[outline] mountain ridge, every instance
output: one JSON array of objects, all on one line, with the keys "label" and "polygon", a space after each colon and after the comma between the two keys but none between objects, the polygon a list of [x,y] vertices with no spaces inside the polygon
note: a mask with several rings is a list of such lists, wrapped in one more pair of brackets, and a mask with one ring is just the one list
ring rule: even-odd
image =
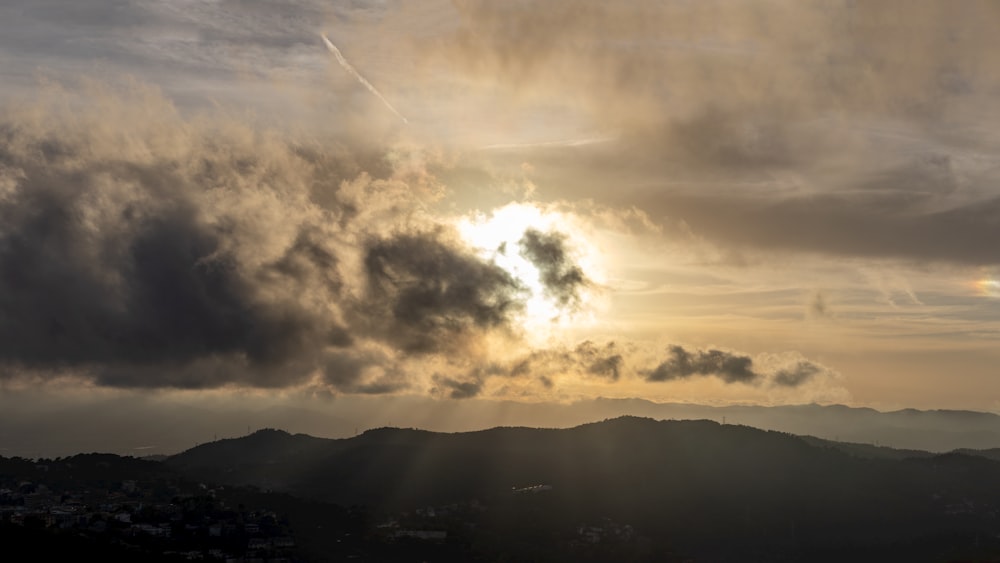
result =
[{"label": "mountain ridge", "polygon": [[293,405],[276,403],[263,406],[257,403],[223,408],[186,408],[183,413],[158,411],[153,403],[119,404],[109,400],[97,405],[36,405],[29,411],[21,404],[0,404],[0,454],[34,458],[70,455],[83,451],[171,455],[219,438],[241,436],[251,428],[279,428],[316,437],[341,438],[357,435],[360,429],[389,426],[416,427],[439,432],[466,431],[504,426],[563,428],[623,415],[646,416],[658,419],[709,419],[837,441],[940,452],[961,448],[984,449],[1000,447],[1000,416],[992,413],[951,409],[877,411],[869,407],[815,404],[765,406],[751,405],[710,406],[681,403],[660,403],[638,398],[598,398],[563,404],[533,403],[481,399],[451,400],[402,396],[393,398],[341,397],[334,402],[316,401]]}]

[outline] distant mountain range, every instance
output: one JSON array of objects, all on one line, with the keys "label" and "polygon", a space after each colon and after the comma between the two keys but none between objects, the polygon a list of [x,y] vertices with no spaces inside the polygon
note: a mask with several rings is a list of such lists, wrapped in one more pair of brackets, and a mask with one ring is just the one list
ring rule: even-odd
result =
[{"label": "distant mountain range", "polygon": [[258,428],[283,428],[292,432],[335,438],[349,437],[365,429],[389,426],[416,427],[445,433],[505,426],[567,428],[597,420],[627,415],[664,419],[705,419],[845,442],[940,452],[963,448],[978,449],[1000,448],[1000,415],[969,411],[908,409],[889,412],[838,405],[746,406],[710,406],[653,402],[641,399],[595,399],[566,404],[543,404],[482,400],[439,400],[423,397],[374,397],[348,396],[325,402],[303,400],[299,405],[256,403],[252,400],[197,406],[158,403],[154,401],[114,401],[51,404],[0,397],[0,456],[49,457],[96,451],[128,455],[173,454],[218,438],[243,436]]},{"label": "distant mountain range", "polygon": [[732,406],[712,407],[708,406],[666,403],[662,404],[636,399],[600,399],[593,402],[610,411],[629,410],[628,414],[658,418],[691,419],[703,418],[804,435],[810,435],[832,440],[941,452],[962,448],[980,449],[1000,447],[1000,416],[990,413],[960,410],[928,410],[906,409],[884,412],[873,409],[840,405]]}]

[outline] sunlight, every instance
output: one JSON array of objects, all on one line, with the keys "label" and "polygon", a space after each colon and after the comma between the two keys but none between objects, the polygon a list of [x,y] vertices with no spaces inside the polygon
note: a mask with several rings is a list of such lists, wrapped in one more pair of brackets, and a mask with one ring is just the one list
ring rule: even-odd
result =
[{"label": "sunlight", "polygon": [[975,285],[979,295],[989,297],[1000,297],[1000,281],[990,278],[975,281]]},{"label": "sunlight", "polygon": [[[526,332],[536,339],[543,339],[551,334],[552,328],[581,325],[591,319],[595,283],[601,283],[603,279],[596,249],[585,237],[583,231],[572,218],[562,213],[543,209],[532,204],[512,203],[486,214],[478,213],[460,218],[457,222],[457,227],[463,238],[481,257],[498,265],[520,282],[529,292],[521,322]],[[579,288],[579,302],[572,306],[560,302],[546,291],[542,273],[534,263],[523,255],[520,244],[525,232],[532,229],[544,233],[559,233],[566,236],[566,249],[572,262],[581,268],[592,284]]]}]

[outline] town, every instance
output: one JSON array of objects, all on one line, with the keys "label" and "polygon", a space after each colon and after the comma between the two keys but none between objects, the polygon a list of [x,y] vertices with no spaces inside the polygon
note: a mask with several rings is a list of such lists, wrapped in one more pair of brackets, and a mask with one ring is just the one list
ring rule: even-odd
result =
[{"label": "town", "polygon": [[[60,460],[2,460],[3,469],[0,473],[0,525],[49,530],[53,538],[68,537],[83,538],[102,546],[112,546],[137,554],[163,556],[168,559],[227,561],[232,563],[258,561],[280,562],[296,560],[295,543],[289,523],[274,511],[261,507],[249,507],[233,500],[238,494],[226,496],[226,488],[186,482],[155,467],[160,464],[108,455],[88,454]],[[131,476],[123,472],[122,464],[136,471]]]}]

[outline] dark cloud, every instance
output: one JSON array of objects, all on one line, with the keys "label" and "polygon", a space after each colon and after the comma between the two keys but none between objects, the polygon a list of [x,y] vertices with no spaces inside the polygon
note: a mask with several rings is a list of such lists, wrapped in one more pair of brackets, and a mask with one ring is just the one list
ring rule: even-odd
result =
[{"label": "dark cloud", "polygon": [[574,353],[585,368],[587,373],[604,377],[617,381],[621,375],[624,359],[617,345],[613,342],[609,342],[603,346],[598,346],[590,341],[585,341],[575,348]]},{"label": "dark cloud", "polygon": [[566,236],[557,232],[543,233],[534,229],[527,229],[518,243],[521,255],[533,263],[539,270],[545,293],[563,307],[577,307],[580,299],[579,291],[590,283],[581,268],[574,263],[566,248]]},{"label": "dark cloud", "polygon": [[758,361],[756,367],[754,359],[747,355],[715,349],[701,350],[690,350],[678,345],[670,345],[668,349],[668,358],[652,369],[640,372],[648,382],[664,382],[699,377],[714,376],[727,383],[764,384],[772,387],[795,388],[817,379],[821,376],[835,377],[834,373],[824,366],[803,358],[795,352],[784,356],[762,355],[763,361]]},{"label": "dark cloud", "polygon": [[[225,124],[185,121],[152,92],[136,98],[107,94],[102,112],[66,114],[47,106],[41,120],[11,111],[0,117],[0,360],[4,375],[76,373],[106,386],[204,388],[232,385],[280,387],[302,383],[317,375],[338,390],[367,393],[397,390],[408,385],[390,351],[377,344],[404,341],[410,350],[440,350],[436,342],[476,327],[484,331],[501,327],[516,305],[517,284],[498,267],[480,261],[450,241],[425,231],[385,237],[376,233],[415,204],[412,194],[423,189],[419,181],[398,180],[395,166],[361,167],[371,156],[296,144],[278,135]],[[362,312],[383,314],[391,321],[371,331],[380,321],[361,323]],[[368,283],[350,271],[362,252]],[[384,311],[357,297],[366,290],[388,309]]]},{"label": "dark cloud", "polygon": [[[511,314],[520,309],[523,303],[519,298],[524,289],[509,273],[494,264],[483,261],[468,251],[447,242],[441,230],[421,233],[399,234],[371,241],[365,251],[364,261],[369,299],[363,311],[382,332],[384,338],[394,341],[406,351],[421,353],[436,352],[454,347],[480,331],[506,327]],[[389,320],[388,325],[379,323],[384,320]]]},{"label": "dark cloud", "polygon": [[[312,289],[333,297],[340,287],[333,251],[317,240],[309,225],[301,225],[291,244],[278,256],[249,272],[231,246],[234,237],[224,225],[209,223],[188,190],[202,189],[164,163],[150,164],[93,160],[80,163],[86,146],[74,146],[55,140],[36,140],[38,160],[26,160],[18,143],[30,141],[9,130],[0,144],[0,160],[20,175],[17,188],[0,202],[0,272],[0,358],[23,366],[49,368],[65,364],[123,364],[137,367],[152,364],[180,364],[216,355],[237,356],[251,366],[275,365],[315,348],[350,344],[345,327],[317,313],[287,290],[267,297],[262,292],[281,286]],[[105,193],[109,183],[131,187],[128,193]],[[157,385],[156,378],[135,379],[132,385]],[[207,378],[201,385],[211,386],[226,382]]]},{"label": "dark cloud", "polygon": [[611,340],[602,344],[587,340],[572,347],[554,347],[537,349],[505,365],[496,366],[474,373],[476,381],[484,381],[491,376],[537,379],[543,387],[548,388],[561,376],[598,378],[612,382],[638,376],[649,382],[668,382],[700,377],[716,377],[728,384],[738,383],[786,388],[797,388],[825,377],[837,377],[830,369],[804,358],[799,353],[766,354],[756,357],[736,352],[716,349],[698,350],[671,344],[667,349],[668,357],[650,370],[637,367],[646,364],[646,354],[634,343],[620,344]]},{"label": "dark cloud", "polygon": [[753,361],[750,357],[714,349],[690,352],[681,346],[672,345],[668,349],[670,358],[645,374],[647,381],[658,382],[687,378],[693,376],[705,376],[714,375],[729,383],[752,383],[760,379],[761,375],[753,371]]},{"label": "dark cloud", "polygon": [[354,347],[328,351],[322,358],[323,363],[322,367],[323,381],[335,389],[351,393],[376,394],[400,391],[409,387],[410,382],[404,369],[389,350],[376,346],[352,346]]},{"label": "dark cloud", "polygon": [[436,375],[433,379],[434,383],[439,387],[441,392],[453,399],[465,399],[475,397],[481,393],[483,386],[483,381],[479,379],[460,380],[440,375]]},{"label": "dark cloud", "polygon": [[796,387],[804,383],[823,371],[821,367],[809,361],[799,361],[794,366],[776,371],[772,379],[775,385],[789,387]]}]

